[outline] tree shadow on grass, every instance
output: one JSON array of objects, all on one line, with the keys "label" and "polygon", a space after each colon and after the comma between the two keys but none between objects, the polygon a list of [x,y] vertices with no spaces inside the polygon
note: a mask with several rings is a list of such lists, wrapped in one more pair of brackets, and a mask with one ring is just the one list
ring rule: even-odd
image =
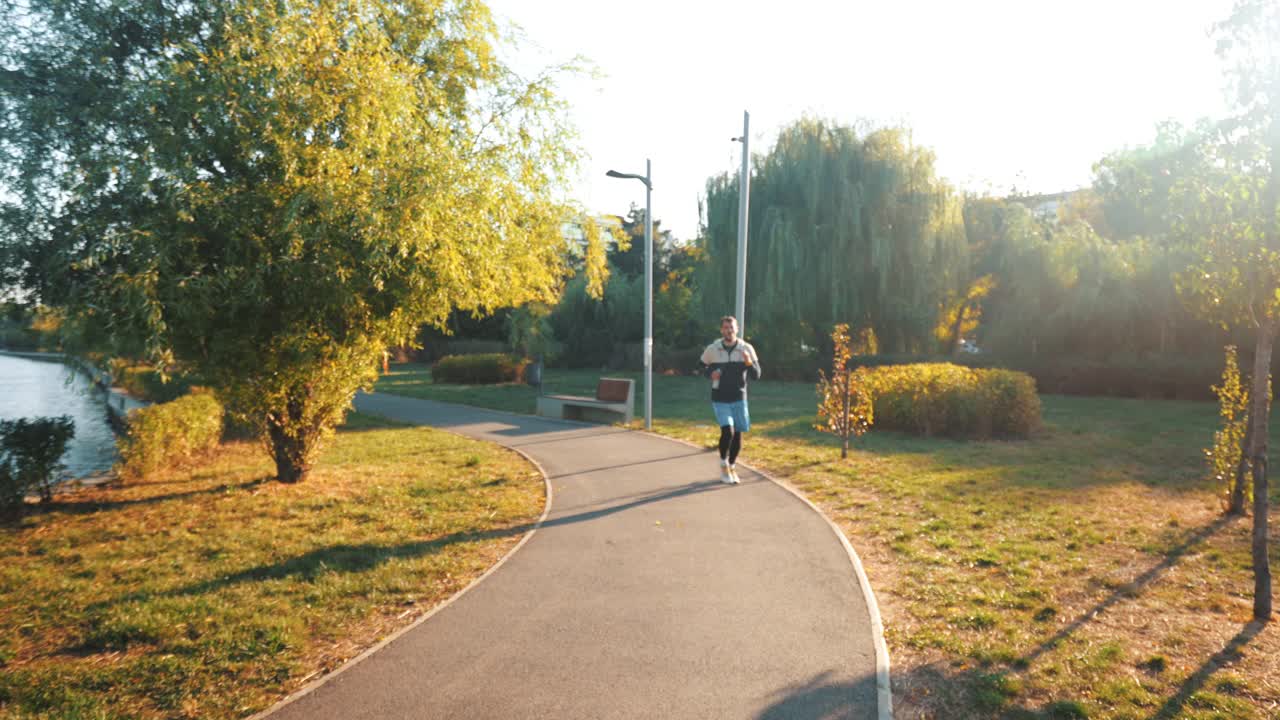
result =
[{"label": "tree shadow on grass", "polygon": [[[921,718],[990,717],[1002,720],[1079,720],[1089,717],[1089,702],[1059,697],[1037,708],[1017,703],[1013,697],[1008,672],[995,667],[980,666],[953,672],[937,663],[932,663],[893,676],[895,695],[895,717],[905,720]],[[1216,673],[1240,658],[1242,649],[1262,632],[1264,624],[1252,621],[1243,627],[1221,650],[1205,660],[1201,666],[1178,687],[1177,691],[1149,716],[1150,720],[1172,720],[1183,716],[1183,712]]]},{"label": "tree shadow on grass", "polygon": [[1016,700],[1005,673],[993,668],[972,667],[955,672],[940,662],[921,666],[904,673],[894,671],[892,678],[894,697],[894,717],[900,720],[943,720],[981,718],[992,718],[1000,720],[1083,720],[1090,716],[1083,714],[1085,706],[1077,701],[1059,698],[1048,702],[1039,707]]},{"label": "tree shadow on grass", "polygon": [[1168,550],[1160,561],[1117,589],[1062,628],[1055,634],[1019,659],[1018,664],[1023,666],[1028,665],[1055,647],[1098,615],[1105,612],[1124,600],[1134,598],[1171,568],[1184,556],[1228,525],[1237,518],[1220,516],[1212,522],[1189,532],[1173,547]]},{"label": "tree shadow on grass", "polygon": [[[528,522],[490,530],[459,532],[436,538],[392,545],[370,543],[330,545],[279,562],[256,566],[225,576],[163,591],[139,591],[90,605],[87,610],[99,610],[113,606],[162,598],[189,597],[202,595],[245,583],[284,579],[311,582],[322,575],[334,572],[358,573],[367,571],[395,560],[417,558],[434,554],[452,545],[522,535],[537,527],[536,523]],[[542,529],[592,521],[637,507],[699,493],[719,490],[730,487],[716,480],[696,483],[678,488],[651,493],[604,507],[549,519],[541,524]]]},{"label": "tree shadow on grass", "polygon": [[1202,689],[1213,674],[1241,657],[1240,651],[1250,642],[1259,635],[1265,626],[1257,620],[1247,624],[1220,650],[1204,662],[1199,669],[1184,681],[1176,694],[1162,705],[1152,716],[1152,720],[1171,720],[1178,716],[1194,695]]},{"label": "tree shadow on grass", "polygon": [[[960,712],[959,708],[975,708],[987,716],[1010,720],[1028,720],[1038,718],[1071,720],[1086,717],[1084,704],[1070,699],[1060,699],[1038,709],[1015,705],[1006,691],[1006,674],[1026,670],[1035,662],[1056,648],[1098,616],[1125,600],[1133,599],[1196,548],[1236,519],[1223,516],[1201,527],[1190,530],[1155,564],[1083,612],[1052,635],[1003,667],[991,661],[955,673],[931,663],[894,678],[895,696],[902,695],[905,702],[899,717],[947,717],[946,712]],[[1209,659],[1154,716],[1151,720],[1172,720],[1215,671],[1237,656],[1240,648],[1260,632],[1261,626],[1255,623],[1248,626],[1228,643],[1227,647]]]},{"label": "tree shadow on grass", "polygon": [[71,515],[89,515],[136,507],[142,507],[205,496],[252,489],[274,480],[272,476],[264,476],[252,480],[239,483],[217,485],[198,490],[155,495],[141,498],[125,500],[88,500],[72,501],[57,499],[50,503],[41,503],[29,506],[26,513],[27,517],[58,514]]},{"label": "tree shadow on grass", "polygon": [[[999,438],[979,440],[941,436],[926,437],[894,430],[874,428],[862,438],[850,439],[850,448],[887,455],[918,455],[952,451],[969,452],[974,448],[989,444],[1028,443],[1033,441],[1016,438]],[[775,439],[800,442],[816,448],[829,448],[839,451],[840,438],[815,430],[813,418],[800,418],[780,424],[769,424],[764,420],[758,420],[756,424],[761,426],[758,431],[760,436]],[[1002,458],[992,457],[989,465],[1001,464]]]},{"label": "tree shadow on grass", "polygon": [[[1172,447],[1165,444],[1134,449],[1123,447],[1112,437],[1007,439],[999,438],[981,440],[919,436],[874,428],[864,437],[850,440],[851,450],[881,458],[909,462],[913,472],[937,471],[950,475],[961,473],[966,493],[980,488],[999,492],[1007,488],[1061,491],[1139,483],[1177,493],[1201,493],[1206,486],[1193,443]],[[836,467],[839,462],[840,438],[813,430],[808,420],[797,420],[778,425],[759,426],[755,435],[818,455]],[[940,483],[951,484],[955,478],[939,478]]]}]

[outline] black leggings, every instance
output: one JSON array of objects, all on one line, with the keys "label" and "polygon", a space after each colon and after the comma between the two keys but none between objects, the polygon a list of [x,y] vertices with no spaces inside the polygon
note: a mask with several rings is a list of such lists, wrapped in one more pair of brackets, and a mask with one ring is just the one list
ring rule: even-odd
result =
[{"label": "black leggings", "polygon": [[735,464],[741,448],[742,440],[742,432],[735,430],[731,425],[721,426],[721,433],[719,443],[719,448],[720,458],[723,460],[727,458],[730,464]]}]

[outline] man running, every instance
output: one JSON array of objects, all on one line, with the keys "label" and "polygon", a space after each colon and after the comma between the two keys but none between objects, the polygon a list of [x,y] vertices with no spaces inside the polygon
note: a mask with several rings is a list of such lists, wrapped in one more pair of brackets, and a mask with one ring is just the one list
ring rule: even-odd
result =
[{"label": "man running", "polygon": [[759,379],[761,374],[759,360],[753,347],[738,337],[738,323],[734,316],[726,316],[721,319],[720,330],[722,338],[706,347],[701,357],[705,375],[711,379],[712,408],[721,431],[719,446],[722,482],[736,485],[739,481],[735,466],[742,444],[742,433],[747,432],[750,426],[746,389],[748,378]]}]

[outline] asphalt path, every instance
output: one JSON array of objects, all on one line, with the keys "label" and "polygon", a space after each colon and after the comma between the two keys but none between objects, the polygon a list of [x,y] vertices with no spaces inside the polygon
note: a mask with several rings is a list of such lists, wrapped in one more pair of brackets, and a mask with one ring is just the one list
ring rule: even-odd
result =
[{"label": "asphalt path", "polygon": [[791,493],[764,477],[744,469],[740,486],[720,483],[716,454],[672,440],[610,426],[591,426],[381,394],[359,396],[358,411],[443,429],[517,449],[539,464],[553,488],[548,515],[532,536],[495,571],[436,614],[268,714],[272,720],[600,718],[877,718],[876,660],[870,611],[846,550],[825,519]]}]

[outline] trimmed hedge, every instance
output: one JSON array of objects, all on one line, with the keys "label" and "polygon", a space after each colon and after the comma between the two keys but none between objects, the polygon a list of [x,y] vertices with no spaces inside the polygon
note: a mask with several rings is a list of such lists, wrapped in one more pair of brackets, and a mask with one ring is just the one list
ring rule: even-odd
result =
[{"label": "trimmed hedge", "polygon": [[[1025,373],[1035,381],[1038,392],[1045,394],[1207,401],[1217,400],[1209,388],[1219,380],[1222,370],[1221,358],[1188,358],[1170,357],[1094,359],[1081,357],[1014,358],[983,353],[936,357],[887,354],[855,357],[852,362],[854,366],[873,368],[889,365],[949,363],[977,369],[1004,368]],[[829,365],[830,357],[796,361],[781,367],[776,359],[771,365],[767,355],[765,360],[769,378],[816,381],[818,367]],[[1241,367],[1252,368],[1247,355],[1242,350]],[[1272,373],[1280,373],[1279,363]]]},{"label": "trimmed hedge", "polygon": [[222,438],[224,409],[219,401],[209,392],[197,392],[168,402],[134,410],[129,413],[126,433],[118,442],[121,460],[116,469],[124,479],[140,479],[160,468],[174,463],[187,461],[217,446]]},{"label": "trimmed hedge", "polygon": [[526,368],[530,360],[503,353],[490,353],[470,355],[453,355],[442,358],[432,366],[432,383],[485,384],[510,383],[523,381]]},{"label": "trimmed hedge", "polygon": [[949,363],[879,366],[864,370],[873,396],[875,427],[928,436],[944,436],[980,439],[995,437],[1026,437],[1040,425],[1041,407],[1034,380],[1024,373],[1000,369],[975,369]]},{"label": "trimmed hedge", "polygon": [[1052,394],[1186,400],[1215,400],[1210,388],[1218,380],[1221,373],[1221,360],[1171,359],[1130,360],[1102,362],[1083,359],[1059,359],[1036,362],[1011,362],[1006,365],[1023,370],[1034,377],[1041,392]]}]

